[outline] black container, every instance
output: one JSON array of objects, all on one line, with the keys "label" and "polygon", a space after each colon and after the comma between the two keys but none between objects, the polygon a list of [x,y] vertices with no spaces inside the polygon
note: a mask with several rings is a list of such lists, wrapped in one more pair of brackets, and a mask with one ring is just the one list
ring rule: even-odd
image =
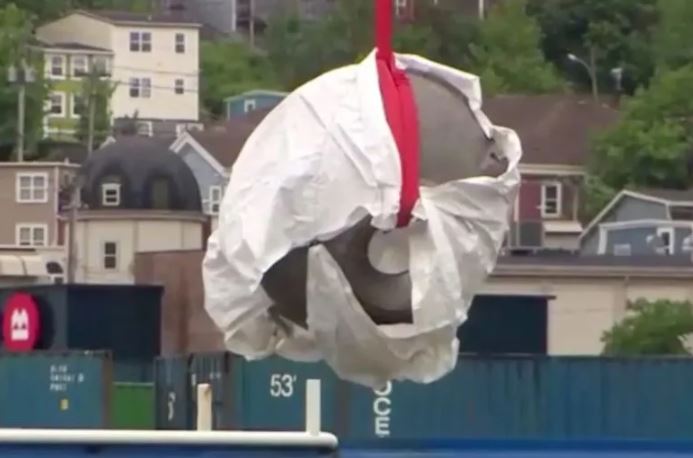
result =
[{"label": "black container", "polygon": [[235,357],[229,353],[204,353],[192,355],[190,362],[190,400],[193,428],[196,424],[197,402],[197,384],[210,384],[213,392],[212,411],[212,429],[217,430],[232,430],[236,428],[233,416],[234,385],[232,375],[232,367]]},{"label": "black container", "polygon": [[[146,381],[152,370],[145,368],[160,352],[160,327],[162,287],[137,285],[71,285],[40,285],[0,289],[0,310],[4,308],[9,297],[18,292],[29,293],[37,304],[40,316],[40,331],[36,350],[60,351],[77,350],[109,350],[120,373],[117,377],[118,381]],[[127,378],[127,374],[132,374],[132,380]]]}]

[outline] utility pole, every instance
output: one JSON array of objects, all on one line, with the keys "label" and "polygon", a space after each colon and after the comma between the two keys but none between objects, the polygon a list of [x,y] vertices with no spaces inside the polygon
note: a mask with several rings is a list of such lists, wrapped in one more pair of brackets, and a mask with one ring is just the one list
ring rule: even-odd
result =
[{"label": "utility pole", "polygon": [[255,43],[255,0],[249,0],[249,36],[250,46],[254,49]]},{"label": "utility pole", "polygon": [[480,20],[484,20],[485,14],[485,0],[478,0],[478,12],[479,18]]},{"label": "utility pole", "polygon": [[85,92],[87,93],[88,127],[87,149],[89,157],[91,155],[94,149],[94,137],[95,135],[94,130],[95,116],[96,94],[96,87],[99,76],[98,72],[99,70],[95,67],[92,56],[89,57],[89,68],[88,85]]},{"label": "utility pole", "polygon": [[591,44],[590,49],[590,63],[589,67],[590,75],[592,83],[592,94],[595,101],[599,100],[598,89],[598,84],[596,70],[596,53],[595,46]]},{"label": "utility pole", "polygon": [[68,223],[68,242],[67,265],[67,277],[66,281],[69,285],[75,282],[77,262],[76,243],[76,236],[75,232],[76,226],[76,218],[80,200],[79,195],[81,187],[80,180],[80,176],[77,175],[72,178],[69,191],[70,193],[69,216]]},{"label": "utility pole", "polygon": [[21,64],[17,66],[13,64],[8,69],[8,79],[9,83],[18,85],[18,98],[17,121],[17,135],[16,142],[17,156],[16,158],[18,162],[24,162],[25,130],[25,113],[26,83],[33,83],[35,80],[34,70],[30,67],[22,60]]}]

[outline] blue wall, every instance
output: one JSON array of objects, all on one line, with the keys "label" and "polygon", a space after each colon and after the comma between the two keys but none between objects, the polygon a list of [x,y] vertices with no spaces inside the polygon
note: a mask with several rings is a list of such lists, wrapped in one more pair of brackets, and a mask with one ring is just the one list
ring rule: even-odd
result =
[{"label": "blue wall", "polygon": [[267,93],[260,91],[252,91],[245,94],[235,97],[230,98],[226,100],[226,112],[228,118],[245,114],[246,112],[245,105],[246,101],[254,101],[255,105],[255,109],[271,108],[279,104],[286,96],[274,93]]},{"label": "blue wall", "polygon": [[221,186],[222,190],[226,187],[227,179],[224,175],[219,174],[217,170],[210,164],[190,145],[186,144],[182,148],[178,153],[181,157],[191,169],[199,187],[202,201],[202,208],[205,213],[210,213],[209,199],[210,193],[210,187],[215,186]]}]

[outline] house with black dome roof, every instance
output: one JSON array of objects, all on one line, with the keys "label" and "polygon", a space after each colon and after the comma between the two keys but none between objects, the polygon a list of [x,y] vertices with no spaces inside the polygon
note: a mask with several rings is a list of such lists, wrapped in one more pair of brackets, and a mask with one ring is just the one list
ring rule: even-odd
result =
[{"label": "house with black dome roof", "polygon": [[120,138],[95,151],[83,165],[78,178],[79,192],[79,208],[74,221],[75,277],[76,281],[87,283],[132,283],[134,279],[134,261],[136,253],[203,249],[208,219],[202,212],[200,193],[193,173],[184,161],[169,149],[167,144],[155,138],[132,136]]}]

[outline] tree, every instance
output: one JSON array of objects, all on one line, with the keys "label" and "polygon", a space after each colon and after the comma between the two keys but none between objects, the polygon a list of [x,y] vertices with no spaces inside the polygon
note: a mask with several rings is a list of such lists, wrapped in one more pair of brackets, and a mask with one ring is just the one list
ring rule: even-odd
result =
[{"label": "tree", "polygon": [[675,189],[687,189],[693,182],[693,131],[690,126],[693,119],[693,99],[685,96],[693,85],[693,64],[676,70],[662,71],[653,80],[649,88],[639,90],[633,98],[626,101],[619,123],[596,138],[589,165],[590,172],[598,184],[599,193],[595,192],[596,188],[589,189],[589,199],[605,200],[604,191],[610,189],[612,194],[626,187],[657,187]]},{"label": "tree", "polygon": [[[32,23],[29,15],[11,3],[0,10],[0,78],[7,78],[9,66],[19,67],[23,61],[34,70],[36,82],[26,84],[25,111],[25,125],[24,134],[27,153],[31,152],[42,137],[42,124],[44,112],[44,102],[47,92],[47,84],[43,77],[43,63],[41,54],[31,53],[28,44],[31,38],[32,30]],[[11,139],[10,143],[14,146],[17,130],[17,121],[18,87],[13,84],[1,84],[0,89],[0,138]]]},{"label": "tree", "polygon": [[95,148],[104,142],[110,133],[110,118],[109,101],[116,87],[116,85],[107,80],[102,78],[103,72],[98,68],[94,66],[90,66],[91,70],[89,74],[81,80],[80,97],[82,104],[80,108],[80,117],[76,135],[79,141],[85,144],[89,149],[90,131],[90,111],[93,110],[92,141],[91,147]]},{"label": "tree", "polygon": [[567,76],[573,80],[589,87],[590,81],[586,70],[574,64],[568,64],[567,53],[573,53],[587,60],[591,49],[594,51],[599,85],[602,92],[613,92],[615,88],[614,81],[610,73],[612,68],[619,67],[623,68],[623,89],[628,93],[633,93],[637,87],[647,83],[653,72],[653,57],[650,44],[652,31],[657,19],[655,0],[530,0],[528,12],[538,20],[543,33],[542,46],[547,59],[563,70]]},{"label": "tree", "polygon": [[610,330],[604,333],[602,340],[605,344],[603,352],[606,355],[680,355],[689,353],[684,343],[684,339],[693,332],[693,314],[691,302],[681,302],[665,300],[659,300],[651,302],[641,299],[628,305],[629,315]]},{"label": "tree", "polygon": [[674,69],[693,63],[693,30],[690,26],[693,22],[693,2],[686,0],[660,0],[657,5],[659,20],[654,35],[654,50],[657,66],[663,69]]},{"label": "tree", "polygon": [[539,46],[541,37],[539,28],[535,20],[526,14],[526,6],[524,1],[502,2],[490,11],[490,15],[481,25],[478,42],[470,45],[472,71],[480,76],[485,93],[509,92],[538,93],[558,90],[562,86],[552,65],[546,62]]},{"label": "tree", "polygon": [[206,41],[201,43],[201,100],[206,111],[216,118],[223,114],[223,102],[225,98],[253,89],[280,89],[274,71],[267,57],[252,50],[244,43],[229,41],[208,42]]}]

